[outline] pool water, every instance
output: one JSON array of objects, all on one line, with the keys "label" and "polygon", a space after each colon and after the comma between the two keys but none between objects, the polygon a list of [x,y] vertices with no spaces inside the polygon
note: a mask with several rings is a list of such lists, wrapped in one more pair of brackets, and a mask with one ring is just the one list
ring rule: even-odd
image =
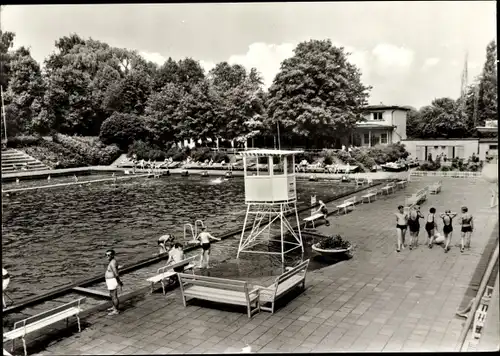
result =
[{"label": "pool water", "polygon": [[[2,195],[2,242],[3,266],[7,268],[12,278],[9,287],[9,296],[15,300],[45,293],[56,287],[94,276],[104,271],[107,263],[104,254],[107,249],[114,248],[120,256],[120,264],[127,265],[158,253],[157,240],[161,234],[173,233],[179,240],[183,240],[183,227],[185,223],[193,223],[198,219],[202,220],[214,236],[242,229],[245,212],[243,178],[235,178],[215,185],[212,177],[190,176],[186,177],[174,175],[159,179],[135,178],[113,182],[98,182],[83,186],[75,185],[25,191]],[[354,186],[328,182],[297,181],[298,207],[310,204],[310,195],[317,195],[318,199],[328,199],[338,194],[352,190]],[[231,241],[215,243],[213,249],[214,259],[233,263],[236,256],[238,236]],[[51,178],[51,184],[71,181],[72,177]],[[2,189],[10,189],[16,186],[15,182],[2,185]],[[29,181],[31,187],[37,182],[43,186],[47,180]],[[83,180],[96,179],[93,175],[79,178]],[[257,264],[247,263],[254,271]],[[244,257],[252,262],[251,254]],[[241,269],[239,273],[245,273],[245,268]]]}]

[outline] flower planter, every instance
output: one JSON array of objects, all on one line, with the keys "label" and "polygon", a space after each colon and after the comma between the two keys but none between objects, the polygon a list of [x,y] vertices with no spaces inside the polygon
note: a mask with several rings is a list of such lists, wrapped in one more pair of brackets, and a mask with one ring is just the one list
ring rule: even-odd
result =
[{"label": "flower planter", "polygon": [[351,251],[352,247],[352,245],[346,248],[340,248],[326,249],[322,249],[317,246],[319,243],[312,245],[312,248],[314,251],[324,255],[329,255],[342,253],[346,253]]}]

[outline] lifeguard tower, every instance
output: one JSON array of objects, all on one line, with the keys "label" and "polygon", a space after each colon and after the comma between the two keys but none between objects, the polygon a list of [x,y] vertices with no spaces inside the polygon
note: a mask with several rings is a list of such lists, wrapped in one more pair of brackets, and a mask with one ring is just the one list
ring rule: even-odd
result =
[{"label": "lifeguard tower", "polygon": [[[296,202],[295,155],[302,151],[268,150],[247,150],[239,153],[243,158],[245,193],[245,201],[247,208],[237,256],[237,259],[241,253],[280,254],[284,263],[284,255],[289,252],[298,248],[304,251]],[[256,245],[267,244],[271,241],[281,242],[281,252],[255,250]],[[281,240],[271,240],[271,228],[279,225]],[[296,219],[297,231],[294,230],[286,216],[293,213],[292,219]],[[285,241],[285,235],[288,230],[292,236],[292,241]],[[252,224],[250,231],[245,230]]]}]

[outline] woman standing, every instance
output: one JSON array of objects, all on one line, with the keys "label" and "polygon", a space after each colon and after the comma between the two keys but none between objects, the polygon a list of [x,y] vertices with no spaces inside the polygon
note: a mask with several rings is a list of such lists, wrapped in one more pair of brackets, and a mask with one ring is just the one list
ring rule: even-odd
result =
[{"label": "woman standing", "polygon": [[429,214],[427,215],[425,228],[427,232],[428,236],[428,247],[431,248],[433,247],[434,237],[436,225],[435,218],[436,209],[432,206],[429,211]]},{"label": "woman standing", "polygon": [[[470,248],[470,244],[471,236],[473,229],[473,216],[468,212],[468,208],[464,206],[464,207],[461,208],[462,214],[460,222],[461,221],[462,228],[461,229],[461,252],[463,252],[466,245],[469,250]],[[464,238],[467,242],[464,246]]]},{"label": "woman standing", "polygon": [[408,220],[408,225],[410,233],[411,240],[410,241],[410,249],[411,251],[414,246],[416,248],[418,245],[418,236],[420,228],[420,226],[419,219],[424,218],[420,211],[420,206],[416,205],[410,209]]},{"label": "woman standing", "polygon": [[442,219],[443,223],[443,232],[445,239],[445,247],[444,252],[447,253],[450,249],[449,245],[451,241],[453,229],[452,223],[453,219],[457,214],[458,213],[452,213],[451,210],[446,210],[445,213],[440,215]]},{"label": "woman standing", "polygon": [[408,223],[408,218],[407,214],[404,213],[404,208],[402,205],[398,206],[398,211],[396,214],[395,212],[397,225],[396,224],[397,240],[397,252],[400,252],[401,249],[404,249],[404,241]]}]

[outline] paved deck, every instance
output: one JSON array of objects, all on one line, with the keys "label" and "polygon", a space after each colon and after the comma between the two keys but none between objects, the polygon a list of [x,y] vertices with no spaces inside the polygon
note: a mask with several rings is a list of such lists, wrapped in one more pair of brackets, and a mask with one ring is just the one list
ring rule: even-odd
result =
[{"label": "paved deck", "polygon": [[[249,320],[244,311],[230,311],[193,304],[184,309],[177,289],[166,296],[159,294],[148,295],[127,304],[122,314],[111,318],[101,311],[84,319],[88,324],[81,333],[71,334],[49,346],[39,354],[45,355],[72,354],[126,354],[219,353],[238,352],[248,343],[254,352],[396,351],[452,351],[458,340],[464,321],[454,315],[468,287],[475,268],[498,220],[498,210],[487,208],[490,194],[485,182],[460,179],[426,177],[413,182],[406,189],[372,203],[357,206],[353,212],[330,218],[331,225],[317,228],[324,233],[339,233],[355,244],[353,259],[308,273],[307,290],[279,308],[274,315],[262,312]],[[445,254],[439,245],[430,250],[424,243],[424,231],[420,237],[420,247],[412,251],[395,252],[395,221],[394,212],[405,196],[437,179],[443,179],[443,191],[439,194],[430,196],[422,208],[425,213],[432,205],[440,212],[447,208],[457,211],[461,205],[467,205],[474,216],[476,229],[473,236],[471,250],[461,253],[456,245],[459,241],[457,224],[451,252]]]}]

